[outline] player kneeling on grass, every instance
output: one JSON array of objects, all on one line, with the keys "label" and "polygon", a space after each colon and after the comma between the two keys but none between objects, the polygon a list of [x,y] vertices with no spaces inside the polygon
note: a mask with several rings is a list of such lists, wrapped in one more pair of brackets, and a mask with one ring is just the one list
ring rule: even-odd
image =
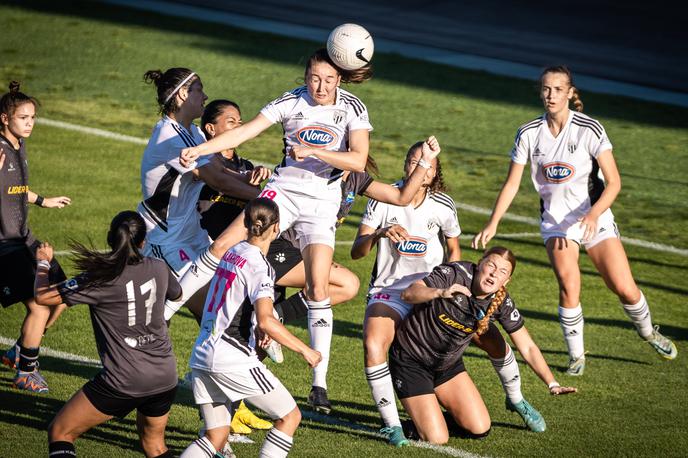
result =
[{"label": "player kneeling on grass", "polygon": [[49,453],[51,458],[76,456],[74,442],[82,433],[114,417],[123,417],[137,408],[137,426],[143,450],[147,457],[172,457],[165,444],[164,435],[171,406],[177,390],[176,360],[163,315],[165,299],[180,298],[182,292],[178,283],[163,261],[143,256],[140,251],[144,243],[146,232],[145,223],[140,215],[132,211],[125,211],[118,214],[112,221],[107,238],[111,251],[104,254],[75,243],[73,248],[76,253],[75,265],[82,273],[71,279],[53,286],[49,285],[48,273],[54,250],[48,243],[41,244],[36,255],[38,265],[35,283],[35,296],[38,304],[44,305],[85,303],[89,305],[97,345],[103,369],[68,401],[53,420],[48,429]]},{"label": "player kneeling on grass", "polygon": [[182,454],[181,458],[211,457],[226,443],[229,433],[231,416],[230,403],[244,399],[274,418],[274,427],[268,432],[260,452],[261,457],[285,457],[291,448],[294,434],[301,418],[300,412],[289,392],[259,359],[255,350],[261,340],[274,339],[279,343],[301,354],[312,368],[322,360],[320,353],[311,349],[288,331],[273,315],[274,271],[265,258],[270,244],[279,234],[279,209],[272,200],[260,198],[247,203],[244,212],[244,222],[249,234],[248,239],[237,244],[224,254],[211,282],[202,317],[200,334],[196,341],[190,362],[194,397],[201,410],[206,430],[205,436],[193,442]]},{"label": "player kneeling on grass", "polygon": [[[424,305],[414,307],[399,327],[389,353],[390,370],[397,395],[411,417],[421,439],[440,444],[447,443],[449,432],[441,409],[442,405],[469,437],[484,437],[489,433],[491,426],[489,414],[480,394],[465,370],[462,359],[463,354],[475,334],[482,335],[487,331],[490,321],[496,318],[507,331],[519,349],[528,349],[524,356],[531,367],[549,386],[552,395],[576,392],[575,388],[558,386],[542,355],[530,337],[511,298],[505,288],[517,263],[512,252],[504,247],[495,247],[485,252],[478,265],[461,261],[442,264],[421,280],[415,282],[402,292],[401,299],[408,303]],[[513,321],[521,324],[514,326]]]}]

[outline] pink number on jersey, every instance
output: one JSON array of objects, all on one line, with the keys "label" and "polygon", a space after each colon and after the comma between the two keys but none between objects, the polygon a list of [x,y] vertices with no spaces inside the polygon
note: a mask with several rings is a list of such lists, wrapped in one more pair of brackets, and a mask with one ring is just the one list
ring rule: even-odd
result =
[{"label": "pink number on jersey", "polygon": [[259,196],[259,197],[266,198],[271,199],[269,200],[274,200],[276,196],[276,191],[272,190],[263,190]]},{"label": "pink number on jersey", "polygon": [[212,313],[213,311],[216,295],[218,291],[220,283],[224,280],[224,288],[217,306],[214,310],[215,314],[225,304],[227,291],[229,290],[233,282],[236,277],[236,273],[222,268],[218,268],[215,275],[219,278],[215,285],[207,310],[207,311]]},{"label": "pink number on jersey", "polygon": [[181,261],[189,261],[191,260],[188,255],[187,255],[183,249],[180,249],[179,252],[179,256]]}]

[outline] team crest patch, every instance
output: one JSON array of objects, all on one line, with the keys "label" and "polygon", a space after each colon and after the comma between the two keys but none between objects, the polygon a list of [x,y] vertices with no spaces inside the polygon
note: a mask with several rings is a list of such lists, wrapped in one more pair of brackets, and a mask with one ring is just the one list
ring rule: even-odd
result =
[{"label": "team crest patch", "polygon": [[576,151],[577,145],[576,143],[569,143],[567,147],[570,154],[572,154]]},{"label": "team crest patch", "polygon": [[335,110],[333,114],[333,120],[335,124],[339,124],[340,123],[345,119],[346,113],[345,111],[341,110]]},{"label": "team crest patch", "polygon": [[561,162],[552,162],[543,165],[541,170],[546,181],[557,184],[569,181],[575,175],[575,168],[569,164]]},{"label": "team crest patch", "polygon": [[68,280],[64,283],[64,286],[68,289],[72,290],[76,290],[78,287],[78,281],[75,279],[77,278],[73,278]]},{"label": "team crest patch", "polygon": [[518,321],[519,317],[520,319],[520,314],[518,310],[516,309],[514,309],[511,314],[511,320],[514,321]]},{"label": "team crest patch", "polygon": [[427,251],[427,240],[419,237],[415,237],[411,236],[408,240],[396,243],[395,247],[397,251],[401,256],[414,257],[421,257],[425,255]]},{"label": "team crest patch", "polygon": [[300,143],[306,146],[316,148],[325,148],[335,144],[337,140],[337,136],[336,133],[329,129],[321,126],[307,126],[297,131],[296,135],[299,142]]}]

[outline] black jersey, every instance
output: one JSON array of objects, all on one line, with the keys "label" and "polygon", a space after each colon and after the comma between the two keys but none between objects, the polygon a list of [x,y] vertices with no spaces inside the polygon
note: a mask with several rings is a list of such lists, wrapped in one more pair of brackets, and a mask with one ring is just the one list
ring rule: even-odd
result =
[{"label": "black jersey", "polygon": [[[206,184],[202,189],[199,196],[197,208],[201,215],[201,227],[207,231],[212,240],[216,239],[224,230],[243,210],[248,200],[238,198],[220,193]],[[254,169],[254,165],[248,160],[240,157],[235,153],[232,158],[228,159],[218,153],[217,156],[221,161],[223,166],[229,169],[240,173],[250,171]]]},{"label": "black jersey", "polygon": [[[410,313],[402,323],[396,333],[394,344],[399,346],[408,354],[426,367],[436,370],[442,370],[456,363],[463,354],[477,328],[479,320],[483,317],[492,300],[493,295],[480,299],[459,294],[451,299],[434,299],[428,303],[415,305]],[[470,288],[477,266],[469,262],[449,262],[436,267],[422,280],[430,288],[446,288],[454,284],[460,284]],[[500,322],[505,331],[510,334],[523,327],[523,320],[508,292],[506,298],[490,318]]]},{"label": "black jersey", "polygon": [[89,305],[96,343],[104,369],[98,375],[107,386],[124,395],[138,397],[160,393],[171,389],[177,384],[176,361],[164,317],[164,303],[166,299],[177,299],[181,294],[181,288],[171,272],[163,261],[145,257],[141,263],[126,266],[122,274],[111,282],[98,286],[89,286],[86,282],[86,273],[59,284],[58,290],[67,305],[82,303]]},{"label": "black jersey", "polygon": [[28,164],[23,140],[20,140],[20,146],[18,150],[13,147],[10,141],[0,134],[0,149],[5,153],[5,162],[0,172],[0,255],[23,247],[31,241],[28,226],[28,193],[29,189],[28,182]]},{"label": "black jersey", "polygon": [[366,171],[363,172],[351,172],[348,176],[346,180],[342,180],[341,184],[342,192],[342,198],[339,210],[337,216],[336,228],[340,226],[351,211],[356,195],[361,195],[361,197],[374,180]]}]

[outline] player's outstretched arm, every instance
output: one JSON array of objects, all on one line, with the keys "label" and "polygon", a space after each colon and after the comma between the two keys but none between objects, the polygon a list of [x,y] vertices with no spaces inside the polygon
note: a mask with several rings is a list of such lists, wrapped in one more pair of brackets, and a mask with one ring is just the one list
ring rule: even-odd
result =
[{"label": "player's outstretched arm", "polygon": [[377,201],[399,206],[405,206],[411,203],[413,198],[420,188],[427,172],[433,160],[441,151],[440,146],[437,140],[434,136],[430,136],[423,144],[422,149],[422,158],[423,162],[416,167],[410,177],[399,187],[377,181],[373,181],[368,187],[364,193],[364,195]]},{"label": "player's outstretched arm", "polygon": [[349,151],[333,151],[316,148],[310,148],[302,146],[294,146],[288,150],[290,156],[295,160],[300,161],[310,156],[314,156],[334,167],[343,170],[358,172],[364,171],[366,166],[369,148],[369,134],[368,130],[362,129],[350,131],[349,138]]},{"label": "player's outstretched arm", "polygon": [[507,177],[496,200],[492,213],[488,222],[484,228],[475,236],[472,242],[472,247],[475,249],[485,248],[490,240],[495,236],[498,225],[501,219],[508,209],[512,202],[518,192],[525,165],[511,162]]},{"label": "player's outstretched arm", "polygon": [[552,395],[568,394],[577,392],[577,389],[573,387],[561,387],[554,377],[550,369],[539,348],[531,337],[524,325],[518,330],[510,334],[510,338],[526,362],[535,373],[548,387]]},{"label": "player's outstretched arm", "polygon": [[361,223],[357,235],[351,249],[351,255],[354,260],[366,256],[372,249],[379,239],[386,237],[390,239],[393,243],[396,243],[408,240],[409,234],[402,226],[394,224],[394,225],[376,229]]},{"label": "player's outstretched arm", "polygon": [[322,357],[320,353],[312,349],[292,334],[289,331],[282,323],[274,317],[273,310],[273,301],[269,298],[264,297],[258,299],[254,305],[256,313],[257,324],[260,331],[284,346],[301,355],[311,367],[315,367],[321,361]]},{"label": "player's outstretched arm", "polygon": [[466,286],[459,284],[453,284],[446,288],[435,288],[427,286],[422,280],[417,280],[404,290],[401,294],[401,299],[405,302],[412,304],[416,304],[428,302],[434,299],[443,298],[450,298],[459,294],[470,296],[471,292]]},{"label": "player's outstretched arm", "polygon": [[192,173],[197,176],[205,183],[217,191],[233,197],[250,200],[256,198],[260,192],[260,188],[249,183],[251,175],[247,174],[242,174],[225,168],[219,161],[214,158],[207,164],[199,168],[194,169]]},{"label": "player's outstretched arm", "polygon": [[50,267],[50,263],[53,258],[53,249],[51,245],[47,243],[41,243],[36,253],[37,268],[34,285],[34,294],[36,303],[40,305],[49,306],[60,305],[63,301],[56,287],[49,284],[48,274]]},{"label": "player's outstretched arm", "polygon": [[62,208],[66,206],[71,204],[71,199],[65,196],[51,197],[45,198],[32,191],[28,191],[27,197],[29,202],[37,205],[43,208]]}]

